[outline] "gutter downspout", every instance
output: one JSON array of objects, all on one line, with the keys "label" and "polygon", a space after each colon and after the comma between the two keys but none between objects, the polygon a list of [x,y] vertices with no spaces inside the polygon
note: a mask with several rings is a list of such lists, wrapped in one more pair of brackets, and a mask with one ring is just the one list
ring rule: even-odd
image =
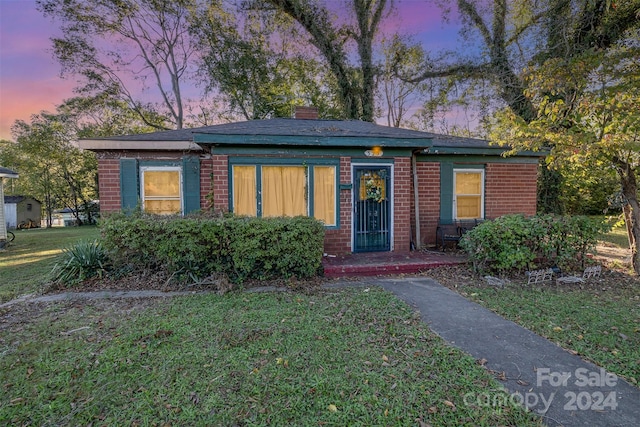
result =
[{"label": "gutter downspout", "polygon": [[416,245],[415,243],[416,250],[420,250],[422,245],[421,240],[420,225],[419,202],[418,178],[417,171],[417,157],[415,152],[412,152],[411,163],[413,179],[414,203],[415,214],[416,240]]}]

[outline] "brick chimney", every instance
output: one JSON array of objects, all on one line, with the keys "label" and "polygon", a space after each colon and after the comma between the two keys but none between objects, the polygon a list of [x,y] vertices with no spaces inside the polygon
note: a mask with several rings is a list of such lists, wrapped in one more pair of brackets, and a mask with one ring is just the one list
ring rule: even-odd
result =
[{"label": "brick chimney", "polygon": [[316,107],[300,106],[296,106],[294,116],[295,119],[303,119],[318,120],[318,108]]}]

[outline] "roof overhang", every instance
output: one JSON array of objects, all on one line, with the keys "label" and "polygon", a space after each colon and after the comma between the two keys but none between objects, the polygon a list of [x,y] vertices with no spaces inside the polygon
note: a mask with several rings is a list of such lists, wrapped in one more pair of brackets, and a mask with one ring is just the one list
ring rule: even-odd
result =
[{"label": "roof overhang", "polygon": [[[506,152],[512,151],[510,147],[497,146],[481,147],[447,146],[440,146],[434,145],[434,146],[423,149],[419,151],[419,154],[428,155],[480,155],[503,156]],[[536,152],[532,151],[518,151],[510,156],[537,157],[545,157],[550,153],[543,151]]]},{"label": "roof overhang", "polygon": [[15,179],[19,177],[18,173],[14,171],[7,168],[1,167],[0,168],[0,178],[13,178]]},{"label": "roof overhang", "polygon": [[203,151],[202,147],[195,143],[190,141],[154,141],[132,140],[87,139],[77,141],[78,146],[83,149],[95,151],[112,150],[129,150],[152,151]]},{"label": "roof overhang", "polygon": [[216,134],[194,133],[194,142],[201,145],[222,146],[262,146],[317,147],[329,147],[360,148],[376,146],[395,148],[401,148],[414,149],[418,147],[423,148],[430,147],[434,140],[430,138],[392,138],[370,137],[366,136],[358,137],[325,136],[291,135],[230,135]]}]

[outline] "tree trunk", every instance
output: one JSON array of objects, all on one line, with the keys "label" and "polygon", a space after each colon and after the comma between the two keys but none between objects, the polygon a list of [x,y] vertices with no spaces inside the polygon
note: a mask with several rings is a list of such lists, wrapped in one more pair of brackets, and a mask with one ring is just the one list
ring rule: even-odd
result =
[{"label": "tree trunk", "polygon": [[631,226],[632,222],[632,216],[631,218],[632,213],[630,207],[630,205],[626,204],[624,204],[623,208],[623,212],[627,234],[629,248],[631,248],[634,244],[635,240],[633,235]]},{"label": "tree trunk", "polygon": [[630,164],[623,160],[619,159],[615,159],[615,161],[620,179],[622,193],[625,199],[626,205],[624,210],[625,214],[625,222],[627,227],[632,259],[632,265],[636,274],[640,276],[640,255],[637,244],[640,239],[640,206],[637,195],[637,183],[635,174],[635,170]]}]

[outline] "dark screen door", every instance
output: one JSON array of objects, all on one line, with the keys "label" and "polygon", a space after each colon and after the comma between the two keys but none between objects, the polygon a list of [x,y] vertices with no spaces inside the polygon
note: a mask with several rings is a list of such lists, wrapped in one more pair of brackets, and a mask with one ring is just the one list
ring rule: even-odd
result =
[{"label": "dark screen door", "polygon": [[354,174],[354,231],[354,252],[383,251],[390,251],[390,210],[391,204],[390,167],[377,167],[354,167]]}]

